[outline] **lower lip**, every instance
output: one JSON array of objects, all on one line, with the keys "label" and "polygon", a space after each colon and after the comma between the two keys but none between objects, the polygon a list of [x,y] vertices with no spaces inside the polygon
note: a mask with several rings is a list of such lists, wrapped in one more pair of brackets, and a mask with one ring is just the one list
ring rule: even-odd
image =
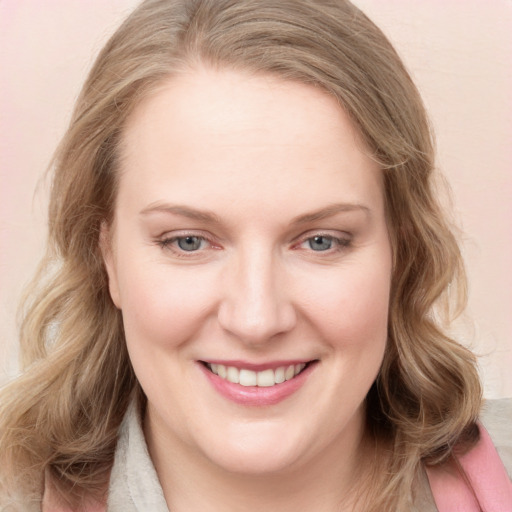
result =
[{"label": "lower lip", "polygon": [[299,374],[293,378],[280,384],[267,387],[250,386],[246,387],[239,384],[232,383],[220,377],[209,370],[201,363],[198,363],[202,371],[209,381],[219,394],[231,401],[246,406],[265,406],[274,405],[286,399],[299,390],[304,384],[316,366],[316,362],[312,362]]}]

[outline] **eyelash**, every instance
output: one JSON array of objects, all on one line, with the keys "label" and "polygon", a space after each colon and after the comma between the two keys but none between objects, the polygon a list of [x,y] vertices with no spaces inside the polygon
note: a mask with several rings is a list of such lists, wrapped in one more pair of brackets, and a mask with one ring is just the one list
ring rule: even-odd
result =
[{"label": "eyelash", "polygon": [[202,242],[205,242],[211,244],[212,242],[206,237],[201,235],[187,234],[182,234],[184,235],[175,236],[158,240],[157,243],[162,249],[167,249],[172,251],[177,257],[188,258],[201,251],[200,250],[192,251],[187,251],[178,248],[173,245],[174,243],[187,238],[193,238],[197,239]]},{"label": "eyelash", "polygon": [[[301,239],[298,243],[294,244],[294,247],[298,247],[316,238],[324,238],[333,243],[334,247],[325,250],[315,251],[310,248],[311,252],[314,253],[329,255],[335,254],[347,249],[352,245],[352,238],[348,236],[346,238],[334,236],[326,233],[319,232]],[[155,241],[160,248],[171,250],[177,257],[184,258],[189,258],[202,251],[200,249],[191,251],[187,251],[176,247],[172,245],[181,240],[188,238],[193,238],[206,243],[212,244],[212,242],[209,238],[202,235],[184,234],[183,235],[175,236]]]},{"label": "eyelash", "polygon": [[349,248],[352,242],[351,238],[347,236],[346,238],[338,237],[325,233],[318,232],[311,236],[304,238],[299,242],[299,246],[303,244],[313,240],[316,238],[323,238],[328,240],[336,246],[334,248],[330,248],[326,250],[320,251],[315,251],[311,248],[311,252],[328,254],[337,253],[345,249]]}]

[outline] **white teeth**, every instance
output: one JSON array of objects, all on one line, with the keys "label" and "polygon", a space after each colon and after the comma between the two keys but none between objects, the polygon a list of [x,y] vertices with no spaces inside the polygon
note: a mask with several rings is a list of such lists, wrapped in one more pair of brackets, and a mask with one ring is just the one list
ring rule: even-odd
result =
[{"label": "white teeth", "polygon": [[256,386],[257,384],[257,376],[256,372],[249,370],[245,369],[241,369],[240,371],[239,378],[239,383],[243,386]]},{"label": "white teeth", "polygon": [[280,367],[275,370],[275,377],[274,379],[276,384],[283,383],[285,380],[285,369],[284,367]]},{"label": "white teeth", "polygon": [[246,387],[252,386],[265,387],[270,387],[276,384],[280,384],[293,378],[301,372],[306,366],[305,362],[299,364],[279,367],[274,370],[269,369],[258,372],[246,369],[241,369],[231,366],[227,367],[221,364],[208,364],[209,369],[220,377],[232,383],[239,384]]},{"label": "white teeth", "polygon": [[287,367],[285,371],[285,380],[289,380],[293,378],[295,374],[295,369],[294,365],[291,365]]},{"label": "white teeth", "polygon": [[260,387],[269,387],[275,385],[275,379],[274,370],[270,369],[263,371],[257,373],[257,385]]},{"label": "white teeth", "polygon": [[233,383],[239,383],[239,378],[240,380],[239,374],[239,370],[235,367],[228,367],[227,370],[227,380]]}]

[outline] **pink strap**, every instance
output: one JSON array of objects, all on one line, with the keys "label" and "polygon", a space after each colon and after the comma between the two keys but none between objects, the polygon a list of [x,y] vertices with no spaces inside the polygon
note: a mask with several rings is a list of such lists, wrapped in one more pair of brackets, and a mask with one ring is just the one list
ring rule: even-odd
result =
[{"label": "pink strap", "polygon": [[427,474],[435,501],[439,512],[512,512],[512,482],[509,477],[487,431],[479,423],[480,439],[475,447],[458,459],[472,487],[469,487],[458,472],[442,467],[427,467]]}]

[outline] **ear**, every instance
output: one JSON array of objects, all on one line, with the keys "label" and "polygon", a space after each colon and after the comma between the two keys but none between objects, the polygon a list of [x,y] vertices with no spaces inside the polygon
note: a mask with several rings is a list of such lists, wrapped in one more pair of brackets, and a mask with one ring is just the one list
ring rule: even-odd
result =
[{"label": "ear", "polygon": [[104,220],[101,224],[99,240],[99,247],[108,277],[109,291],[113,302],[118,309],[122,309],[121,305],[115,258],[112,236],[112,229]]}]

